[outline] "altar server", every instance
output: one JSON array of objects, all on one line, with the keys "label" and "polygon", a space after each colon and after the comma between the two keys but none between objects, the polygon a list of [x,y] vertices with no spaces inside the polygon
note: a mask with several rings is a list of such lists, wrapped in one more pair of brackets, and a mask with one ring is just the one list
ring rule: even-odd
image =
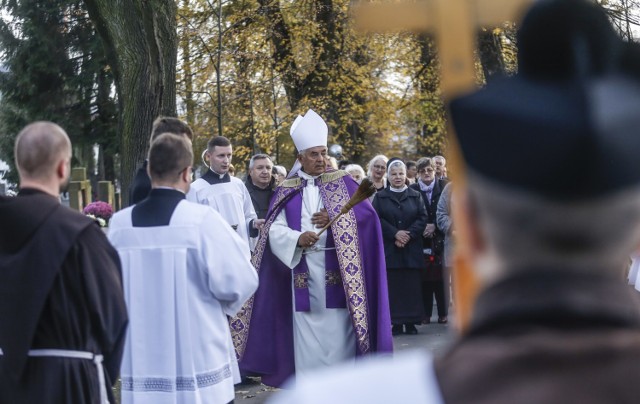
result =
[{"label": "altar server", "polygon": [[189,188],[193,158],[190,142],[186,138],[164,133],[152,143],[148,160],[152,189],[149,197],[134,206],[115,214],[111,222],[109,237],[122,258],[125,296],[131,321],[131,328],[126,340],[122,369],[122,403],[226,403],[234,399],[234,383],[241,381],[226,317],[234,315],[257,288],[257,275],[249,260],[248,246],[217,212],[209,207],[185,201],[185,195]]},{"label": "altar server", "polygon": [[229,174],[233,152],[232,145],[226,137],[219,136],[211,139],[205,152],[210,164],[209,170],[203,176],[192,183],[191,188],[187,196],[188,200],[213,207],[241,237],[250,245],[250,237],[257,237],[259,228],[264,224],[264,219],[258,219],[249,192],[241,180]]}]

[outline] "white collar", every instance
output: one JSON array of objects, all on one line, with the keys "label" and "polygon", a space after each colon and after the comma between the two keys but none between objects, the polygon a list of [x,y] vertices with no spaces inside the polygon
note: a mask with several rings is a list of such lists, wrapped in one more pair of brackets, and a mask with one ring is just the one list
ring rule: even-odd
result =
[{"label": "white collar", "polygon": [[395,188],[392,186],[389,187],[390,191],[399,193],[402,192],[403,192],[408,188],[406,184],[401,188]]},{"label": "white collar", "polygon": [[301,170],[299,172],[298,170],[298,175],[302,178],[308,180],[314,179],[314,180],[322,175],[322,174],[316,176],[312,176],[308,174]]},{"label": "white collar", "polygon": [[216,172],[216,171],[212,169],[214,168],[210,168],[210,171],[219,176],[220,179],[224,178],[226,176],[228,172],[224,174],[220,174]]}]

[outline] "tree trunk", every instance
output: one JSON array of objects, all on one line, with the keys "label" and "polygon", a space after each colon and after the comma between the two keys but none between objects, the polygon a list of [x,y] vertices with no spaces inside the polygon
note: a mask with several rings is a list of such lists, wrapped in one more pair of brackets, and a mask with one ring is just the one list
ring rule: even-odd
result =
[{"label": "tree trunk", "polygon": [[[436,46],[432,37],[425,34],[417,35],[417,43],[420,54],[419,61],[419,69],[416,79],[420,102],[424,105],[437,102],[439,106],[438,110],[441,109],[438,92],[440,82],[438,78],[439,76],[439,71]],[[443,136],[432,123],[434,116],[427,116],[423,114],[417,123],[416,152],[418,156],[432,156],[443,151],[436,147],[440,142],[438,138]]]},{"label": "tree trunk", "polygon": [[121,162],[122,200],[127,202],[130,185],[137,166],[144,160],[149,144],[149,137],[154,119],[160,115],[176,116],[176,87],[175,83],[177,51],[176,16],[177,11],[175,0],[85,0],[90,15],[107,49],[107,57],[114,71],[120,111],[119,128],[121,139]]},{"label": "tree trunk", "polygon": [[215,68],[216,72],[216,88],[217,100],[216,105],[218,113],[217,118],[218,136],[224,136],[223,129],[223,119],[222,90],[221,84],[222,80],[221,78],[223,43],[222,37],[223,37],[222,21],[223,17],[222,12],[222,0],[218,0],[217,19],[218,41],[216,56]]},{"label": "tree trunk", "polygon": [[275,135],[274,139],[275,145],[275,160],[277,164],[280,164],[280,143],[279,139],[280,135],[280,124],[278,116],[278,94],[276,86],[275,75],[276,72],[273,67],[270,69],[271,99],[273,108],[271,114],[272,121],[273,125],[273,131]]},{"label": "tree trunk", "polygon": [[485,82],[489,82],[494,78],[506,74],[506,70],[502,55],[502,48],[500,42],[500,38],[491,31],[486,30],[480,33],[478,41],[480,59],[484,74]]},{"label": "tree trunk", "polygon": [[[195,122],[195,108],[196,104],[193,97],[194,86],[193,85],[193,78],[191,56],[191,47],[190,43],[191,39],[190,35],[187,31],[191,29],[185,23],[185,31],[183,35],[181,47],[182,47],[182,68],[184,77],[186,116],[187,124],[193,127]],[[189,0],[183,0],[183,6],[185,10],[190,10],[190,4]]]},{"label": "tree trunk", "polygon": [[298,75],[298,69],[292,48],[291,35],[289,29],[284,20],[278,0],[259,0],[260,8],[259,13],[264,14],[270,23],[268,31],[268,35],[273,47],[273,64],[275,71],[282,75],[281,79],[283,83],[291,111],[296,111],[303,96],[302,91],[302,83]]},{"label": "tree trunk", "polygon": [[116,149],[115,143],[118,139],[116,130],[113,126],[117,112],[117,108],[110,94],[112,90],[113,82],[113,76],[103,69],[97,76],[97,88],[96,105],[98,113],[97,120],[94,124],[94,130],[100,146],[100,180],[112,180],[116,178],[116,174],[114,164],[114,156]]}]

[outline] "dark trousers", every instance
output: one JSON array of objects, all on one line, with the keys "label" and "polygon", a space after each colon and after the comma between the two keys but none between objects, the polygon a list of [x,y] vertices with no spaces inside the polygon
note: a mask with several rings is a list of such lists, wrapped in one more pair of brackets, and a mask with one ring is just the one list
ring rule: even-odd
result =
[{"label": "dark trousers", "polygon": [[438,317],[441,318],[448,316],[448,306],[449,306],[443,280],[436,281],[422,281],[422,290],[423,302],[425,313],[425,318],[430,318],[433,311],[433,296],[435,295]]}]

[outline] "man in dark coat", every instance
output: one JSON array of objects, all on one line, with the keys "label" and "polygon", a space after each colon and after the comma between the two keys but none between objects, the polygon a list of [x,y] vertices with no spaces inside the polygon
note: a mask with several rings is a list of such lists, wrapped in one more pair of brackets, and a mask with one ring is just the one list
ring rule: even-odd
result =
[{"label": "man in dark coat", "polygon": [[256,212],[258,219],[264,219],[269,209],[269,204],[275,188],[275,179],[272,174],[273,164],[270,157],[266,154],[256,154],[250,159],[249,168],[249,172],[245,184],[251,198],[252,203]]},{"label": "man in dark coat", "polygon": [[[156,137],[162,134],[167,133],[178,135],[182,135],[192,140],[193,136],[192,129],[185,123],[178,118],[161,116],[156,119],[153,124],[151,136],[149,142],[150,145]],[[146,159],[137,170],[130,188],[129,199],[129,205],[133,205],[145,199],[149,194],[151,190],[151,182],[147,170],[148,163]]]},{"label": "man in dark coat", "polygon": [[432,158],[432,162],[435,170],[435,178],[442,190],[450,180],[447,176],[446,160],[443,156],[437,155]]},{"label": "man in dark coat", "polygon": [[57,125],[47,122],[38,122],[28,126],[18,135],[15,145],[15,157],[20,179],[20,192],[16,198],[0,197],[0,321],[0,403],[96,403],[114,402],[111,389],[118,376],[127,323],[127,316],[122,287],[120,263],[118,256],[94,221],[61,205],[58,194],[68,183],[70,171],[71,145],[65,132]]}]

